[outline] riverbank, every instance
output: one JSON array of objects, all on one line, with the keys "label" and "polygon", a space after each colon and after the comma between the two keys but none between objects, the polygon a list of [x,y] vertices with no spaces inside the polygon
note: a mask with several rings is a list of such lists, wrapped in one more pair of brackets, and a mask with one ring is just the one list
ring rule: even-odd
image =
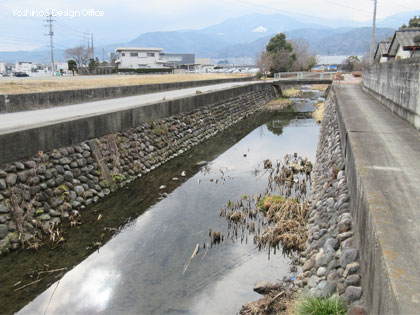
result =
[{"label": "riverbank", "polygon": [[352,224],[353,220],[351,213],[349,191],[345,171],[346,166],[343,156],[333,91],[329,91],[325,106],[324,116],[322,120],[319,139],[315,166],[311,177],[312,179],[310,198],[311,208],[308,216],[306,249],[297,256],[296,263],[301,265],[301,271],[296,279],[286,278],[275,284],[266,283],[264,288],[259,290],[265,294],[264,298],[256,302],[249,303],[241,310],[241,314],[268,314],[274,310],[292,314],[299,313],[297,309],[304,298],[308,296],[324,299],[333,296],[343,301],[350,309],[350,313],[365,314],[361,281],[358,244],[354,235]]},{"label": "riverbank", "polygon": [[315,166],[313,174],[313,181],[311,191],[311,210],[308,222],[308,236],[307,249],[301,254],[302,273],[297,284],[302,286],[306,289],[308,294],[320,297],[325,297],[336,294],[350,306],[361,304],[362,293],[358,245],[352,227],[352,218],[350,206],[350,199],[345,170],[346,165],[343,156],[333,92],[329,92],[324,117],[322,122]]}]

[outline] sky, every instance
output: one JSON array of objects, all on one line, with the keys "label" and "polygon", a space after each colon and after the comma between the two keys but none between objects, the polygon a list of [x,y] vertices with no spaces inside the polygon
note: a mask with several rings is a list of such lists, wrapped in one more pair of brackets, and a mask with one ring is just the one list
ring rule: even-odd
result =
[{"label": "sky", "polygon": [[[123,43],[131,40],[145,32],[187,29],[198,29],[221,22],[227,19],[254,13],[272,14],[277,13],[295,16],[315,23],[320,20],[332,19],[341,20],[366,21],[366,25],[370,25],[373,12],[373,1],[367,0],[290,0],[149,0],[73,0],[69,1],[59,0],[0,0],[0,51],[27,50],[48,46],[48,31],[41,15],[46,9],[62,11],[63,16],[56,16],[54,23],[55,42],[58,48],[67,48],[75,43],[86,43],[90,33],[94,34],[95,43],[101,45],[115,43]],[[420,16],[420,0],[378,0],[377,15],[378,19],[406,11],[418,10]],[[74,12],[79,12],[80,16],[72,17],[66,15],[70,15]],[[96,16],[81,16],[92,14],[93,11]],[[399,24],[408,23],[404,19]]]}]

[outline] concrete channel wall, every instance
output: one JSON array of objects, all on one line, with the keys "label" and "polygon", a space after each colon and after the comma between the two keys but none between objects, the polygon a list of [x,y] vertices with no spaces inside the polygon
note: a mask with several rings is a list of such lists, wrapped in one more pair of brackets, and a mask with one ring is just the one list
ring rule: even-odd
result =
[{"label": "concrete channel wall", "polygon": [[364,69],[362,85],[365,91],[378,100],[396,114],[409,122],[420,131],[420,58],[408,58],[410,59],[399,60],[376,64]]},{"label": "concrete channel wall", "polygon": [[259,83],[226,90],[206,93],[186,98],[143,106],[127,110],[74,120],[8,134],[0,135],[0,147],[9,149],[0,151],[1,158],[0,169],[0,255],[18,247],[24,240],[29,246],[35,242],[34,235],[41,231],[45,234],[52,233],[54,226],[77,211],[83,216],[82,210],[132,179],[144,175],[253,113],[275,97],[274,88],[268,83]]},{"label": "concrete channel wall", "polygon": [[62,105],[73,104],[97,100],[128,96],[172,90],[196,87],[214,84],[218,84],[232,82],[242,82],[255,80],[255,77],[243,77],[239,78],[235,78],[211,80],[190,81],[154,84],[150,84],[96,88],[46,92],[28,93],[16,94],[0,95],[0,113],[8,113],[45,108]]},{"label": "concrete channel wall", "polygon": [[242,95],[251,92],[261,91],[266,89],[273,90],[271,84],[267,83],[258,83],[219,91],[200,94],[193,96],[141,106],[124,110],[51,124],[21,131],[12,132],[0,135],[0,147],[8,150],[0,150],[0,164],[18,160],[35,154],[39,151],[47,151],[58,148],[79,143],[88,139],[97,138],[113,133],[136,127],[151,120],[160,119],[182,113],[196,110],[202,107],[222,102],[228,99]]},{"label": "concrete channel wall", "polygon": [[361,163],[357,158],[360,154],[357,142],[354,137],[354,133],[350,122],[347,117],[348,111],[337,96],[338,92],[334,87],[332,91],[333,98],[336,108],[338,124],[340,132],[341,144],[345,162],[345,167],[350,195],[351,207],[351,214],[353,218],[353,227],[355,231],[355,237],[359,246],[363,296],[369,314],[400,314],[387,269],[385,265],[383,253],[380,242],[378,239],[376,223],[377,218],[372,215],[371,209],[373,200],[368,200],[369,192],[365,184],[364,178],[365,171]]}]

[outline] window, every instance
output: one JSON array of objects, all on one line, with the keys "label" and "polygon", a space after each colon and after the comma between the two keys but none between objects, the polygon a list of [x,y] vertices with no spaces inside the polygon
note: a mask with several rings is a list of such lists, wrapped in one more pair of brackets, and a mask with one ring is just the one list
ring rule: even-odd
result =
[{"label": "window", "polygon": [[138,57],[138,53],[137,52],[135,53],[131,52],[133,53],[130,53],[130,56],[133,57]]},{"label": "window", "polygon": [[122,53],[123,58],[125,55],[125,53]]},{"label": "window", "polygon": [[147,57],[154,57],[155,55],[155,53],[147,53]]}]

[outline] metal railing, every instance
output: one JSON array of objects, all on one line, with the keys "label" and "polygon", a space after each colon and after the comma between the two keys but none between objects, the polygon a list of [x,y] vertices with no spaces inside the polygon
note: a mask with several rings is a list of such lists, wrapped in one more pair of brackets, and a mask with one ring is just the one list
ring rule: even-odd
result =
[{"label": "metal railing", "polygon": [[279,73],[275,73],[274,76],[274,80],[296,80],[315,79],[327,79],[332,80],[336,72],[281,72]]}]

